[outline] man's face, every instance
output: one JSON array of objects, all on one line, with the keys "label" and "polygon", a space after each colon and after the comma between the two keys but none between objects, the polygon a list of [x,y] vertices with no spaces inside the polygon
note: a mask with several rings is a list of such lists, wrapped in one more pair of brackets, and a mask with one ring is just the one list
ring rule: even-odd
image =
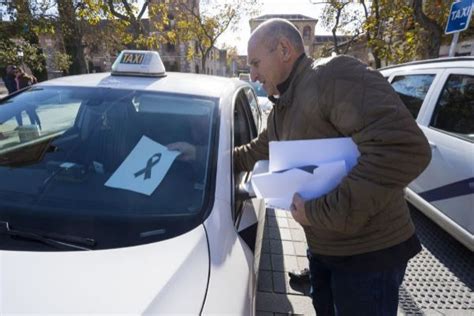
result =
[{"label": "man's face", "polygon": [[17,70],[16,66],[9,65],[8,67],[7,65],[6,71],[7,75],[15,75],[15,71]]},{"label": "man's face", "polygon": [[283,68],[282,61],[278,53],[278,47],[271,49],[264,44],[256,39],[254,39],[248,42],[248,63],[250,67],[250,75],[252,81],[260,81],[268,95],[278,95],[280,94],[276,86],[282,82],[287,78],[283,78]]}]

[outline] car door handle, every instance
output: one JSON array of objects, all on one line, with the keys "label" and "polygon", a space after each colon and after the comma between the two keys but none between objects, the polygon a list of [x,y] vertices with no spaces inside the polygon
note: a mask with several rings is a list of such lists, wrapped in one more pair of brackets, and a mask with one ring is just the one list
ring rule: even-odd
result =
[{"label": "car door handle", "polygon": [[429,145],[431,148],[432,149],[436,149],[437,147],[438,146],[434,143],[430,141],[428,141]]}]

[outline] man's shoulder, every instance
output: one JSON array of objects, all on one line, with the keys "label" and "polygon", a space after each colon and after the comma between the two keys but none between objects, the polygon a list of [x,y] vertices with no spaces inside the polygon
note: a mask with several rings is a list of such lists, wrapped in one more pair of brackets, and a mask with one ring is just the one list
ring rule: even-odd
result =
[{"label": "man's shoulder", "polygon": [[344,69],[346,70],[351,68],[358,67],[367,68],[368,66],[361,61],[351,56],[347,55],[338,55],[334,56],[316,59],[312,64],[314,69],[321,67],[329,68],[334,69]]},{"label": "man's shoulder", "polygon": [[351,56],[345,55],[339,55],[326,58],[322,58],[314,61],[313,66],[314,71],[318,73],[323,74],[327,78],[353,80],[361,80],[365,77],[366,73],[371,71],[370,67],[366,64],[359,60]]}]

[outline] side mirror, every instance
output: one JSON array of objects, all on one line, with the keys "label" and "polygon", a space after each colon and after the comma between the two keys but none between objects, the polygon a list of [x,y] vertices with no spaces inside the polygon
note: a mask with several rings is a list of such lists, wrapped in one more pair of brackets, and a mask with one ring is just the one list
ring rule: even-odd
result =
[{"label": "side mirror", "polygon": [[249,182],[247,183],[240,183],[237,187],[235,191],[235,199],[238,200],[243,201],[251,199],[255,197],[255,192],[254,194],[253,189],[250,183]]}]

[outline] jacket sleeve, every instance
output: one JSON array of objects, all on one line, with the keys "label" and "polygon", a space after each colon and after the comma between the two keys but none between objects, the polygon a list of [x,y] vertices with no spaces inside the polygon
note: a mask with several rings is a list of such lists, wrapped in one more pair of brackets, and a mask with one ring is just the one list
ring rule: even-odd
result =
[{"label": "jacket sleeve", "polygon": [[[329,77],[321,99],[322,113],[341,134],[352,138],[361,153],[357,164],[334,190],[319,198],[306,201],[305,206],[306,214],[313,227],[317,229],[332,230],[350,235],[358,231],[393,198],[400,198],[403,189],[425,169],[431,158],[431,150],[425,137],[413,118],[389,83],[377,72],[363,68],[363,71],[353,72],[360,75],[348,75]],[[333,69],[330,73],[338,73]]]},{"label": "jacket sleeve", "polygon": [[234,149],[234,171],[237,172],[245,171],[249,171],[253,170],[254,165],[257,161],[262,160],[268,160],[269,151],[268,147],[269,145],[267,131],[266,127],[257,137],[249,143],[245,145],[240,146]]}]

